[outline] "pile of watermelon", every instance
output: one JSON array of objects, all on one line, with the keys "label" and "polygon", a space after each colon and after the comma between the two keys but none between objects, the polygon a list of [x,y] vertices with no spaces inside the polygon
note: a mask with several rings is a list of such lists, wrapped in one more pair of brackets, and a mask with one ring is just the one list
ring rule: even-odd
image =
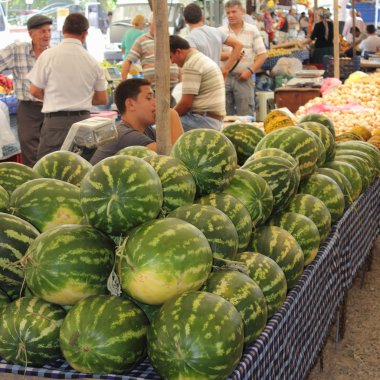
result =
[{"label": "pile of watermelon", "polygon": [[333,126],[330,120],[320,115],[309,115],[298,124],[276,128],[271,126],[270,133],[240,123],[221,131],[199,129],[185,133],[174,145],[170,157],[153,154],[147,149],[128,149],[93,166],[73,153],[60,151],[45,156],[32,169],[17,163],[0,163],[0,356],[8,362],[23,365],[43,366],[63,357],[75,370],[86,373],[127,373],[147,357],[162,378],[198,378],[221,379],[229,376],[240,360],[244,347],[250,345],[259,337],[267,322],[282,306],[288,291],[296,285],[305,267],[315,259],[321,244],[328,236],[331,227],[380,174],[380,152],[376,147],[361,141],[335,143]]}]

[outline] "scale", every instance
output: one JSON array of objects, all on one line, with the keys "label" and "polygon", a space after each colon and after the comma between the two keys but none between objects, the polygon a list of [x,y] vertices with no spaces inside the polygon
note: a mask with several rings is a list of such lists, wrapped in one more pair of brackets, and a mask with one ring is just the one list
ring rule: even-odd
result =
[{"label": "scale", "polygon": [[118,137],[117,130],[113,119],[98,117],[92,117],[73,124],[70,129],[66,138],[60,150],[73,152],[88,160],[90,159],[97,148],[102,145],[111,142],[116,141]]},{"label": "scale", "polygon": [[104,69],[105,77],[107,81],[109,84],[111,91],[112,101],[111,110],[113,111],[117,111],[117,108],[114,102],[114,93],[117,86],[122,80],[121,75],[117,67],[113,66],[109,66],[111,67],[105,67]]}]

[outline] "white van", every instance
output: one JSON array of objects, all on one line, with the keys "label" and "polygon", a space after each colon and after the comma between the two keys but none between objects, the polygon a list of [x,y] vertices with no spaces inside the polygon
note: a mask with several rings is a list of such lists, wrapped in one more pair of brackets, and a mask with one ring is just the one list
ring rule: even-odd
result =
[{"label": "white van", "polygon": [[3,6],[0,2],[0,49],[2,49],[7,46],[11,43],[13,42],[13,40],[11,36],[9,28],[9,24],[4,11]]}]

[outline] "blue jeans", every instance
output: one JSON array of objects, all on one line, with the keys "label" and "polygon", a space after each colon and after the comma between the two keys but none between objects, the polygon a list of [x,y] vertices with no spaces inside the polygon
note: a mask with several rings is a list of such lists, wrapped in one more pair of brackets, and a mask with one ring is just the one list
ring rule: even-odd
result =
[{"label": "blue jeans", "polygon": [[213,118],[189,112],[184,115],[180,117],[183,128],[185,132],[189,131],[193,129],[198,129],[202,128],[220,130],[221,128],[222,122]]}]

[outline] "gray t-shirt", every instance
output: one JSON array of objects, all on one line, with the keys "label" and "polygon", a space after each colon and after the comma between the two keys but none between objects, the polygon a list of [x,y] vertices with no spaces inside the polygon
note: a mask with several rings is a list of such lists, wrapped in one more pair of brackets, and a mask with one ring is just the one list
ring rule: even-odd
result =
[{"label": "gray t-shirt", "polygon": [[109,143],[99,147],[95,152],[93,156],[89,162],[94,165],[100,161],[106,158],[114,155],[120,150],[129,146],[145,146],[155,142],[156,140],[156,133],[155,129],[151,126],[147,127],[143,133],[135,129],[123,122],[119,122],[121,123],[117,126],[118,138],[116,141]]},{"label": "gray t-shirt", "polygon": [[222,46],[228,37],[226,33],[218,29],[207,25],[203,25],[202,27],[198,27],[191,30],[190,34],[186,36],[186,40],[187,39],[191,47],[195,48],[202,53],[210,58],[219,65],[221,56]]}]

